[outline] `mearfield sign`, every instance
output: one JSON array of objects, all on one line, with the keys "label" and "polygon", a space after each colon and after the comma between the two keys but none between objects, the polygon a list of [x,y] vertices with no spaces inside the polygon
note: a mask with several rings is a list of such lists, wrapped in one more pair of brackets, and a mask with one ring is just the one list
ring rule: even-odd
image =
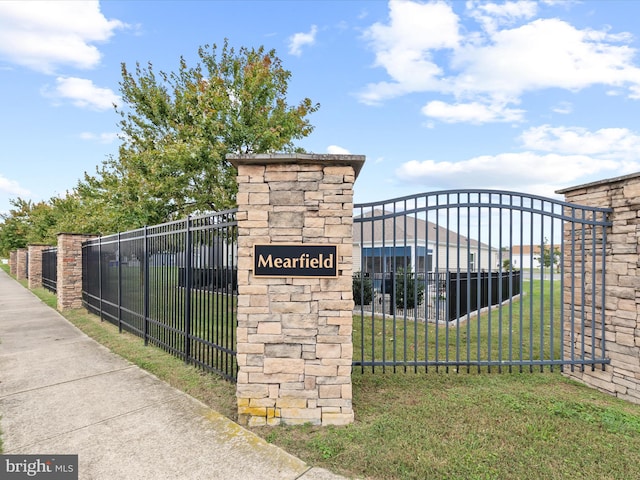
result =
[{"label": "mearfield sign", "polygon": [[254,246],[254,267],[253,272],[254,276],[273,277],[337,277],[337,245],[321,244],[323,245],[299,244],[264,244]]}]

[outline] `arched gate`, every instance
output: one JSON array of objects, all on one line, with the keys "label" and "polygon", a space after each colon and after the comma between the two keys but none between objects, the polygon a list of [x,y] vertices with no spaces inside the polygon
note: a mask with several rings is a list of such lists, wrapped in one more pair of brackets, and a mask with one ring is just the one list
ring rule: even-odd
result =
[{"label": "arched gate", "polygon": [[594,367],[606,364],[604,322],[605,252],[609,210],[582,206],[537,196],[505,191],[479,190],[455,190],[420,194],[379,202],[356,204],[354,210],[354,368],[384,370],[472,369],[498,371]]}]

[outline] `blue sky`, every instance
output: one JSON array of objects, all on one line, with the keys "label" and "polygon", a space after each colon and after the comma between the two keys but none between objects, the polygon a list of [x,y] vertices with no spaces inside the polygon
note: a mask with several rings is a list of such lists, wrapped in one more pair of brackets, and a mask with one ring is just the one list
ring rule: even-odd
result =
[{"label": "blue sky", "polygon": [[639,171],[640,133],[640,1],[521,1],[505,2],[467,1],[132,1],[1,1],[0,6],[0,105],[0,212],[8,212],[10,198],[45,200],[73,188],[86,171],[92,173],[107,156],[117,153],[118,118],[111,104],[119,102],[120,65],[151,62],[156,70],[175,71],[180,55],[193,65],[200,45],[229,41],[234,46],[274,48],[292,74],[288,99],[292,105],[307,96],[322,106],[311,118],[316,130],[299,144],[309,152],[363,154],[368,158],[355,187],[356,202],[369,202],[433,190],[463,188],[495,188],[553,196],[556,189]]}]

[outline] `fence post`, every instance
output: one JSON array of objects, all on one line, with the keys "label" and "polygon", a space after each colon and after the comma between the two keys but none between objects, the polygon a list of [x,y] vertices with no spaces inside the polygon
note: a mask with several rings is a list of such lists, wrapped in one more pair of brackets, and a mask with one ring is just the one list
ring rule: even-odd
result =
[{"label": "fence post", "polygon": [[186,220],[185,249],[185,278],[184,331],[184,347],[185,363],[189,362],[191,355],[190,347],[191,313],[191,300],[192,278],[192,259],[193,251],[192,247],[191,216],[188,216]]},{"label": "fence post", "polygon": [[394,317],[396,314],[396,297],[397,293],[396,290],[397,286],[396,279],[396,273],[392,268],[389,273],[390,277],[390,288],[389,292],[390,296],[390,314]]},{"label": "fence post", "polygon": [[102,237],[99,237],[98,248],[98,274],[99,296],[99,316],[101,321],[103,321],[103,307],[102,309],[103,301],[102,275]]},{"label": "fence post", "polygon": [[27,279],[28,272],[27,271],[27,248],[21,248],[17,250],[17,257],[16,279],[18,280]]},{"label": "fence post", "polygon": [[17,251],[13,249],[10,253],[9,263],[10,271],[10,275],[11,275],[15,277],[16,276],[17,268]]},{"label": "fence post", "polygon": [[[609,366],[598,369],[564,369],[563,374],[612,395],[640,405],[640,331],[638,322],[640,290],[640,253],[638,246],[640,236],[637,223],[640,212],[640,172],[564,189],[557,192],[565,195],[565,201],[580,205],[613,209],[610,218],[612,226],[598,231],[595,226],[575,228],[565,223],[562,258],[565,266],[564,290],[565,302],[564,310],[563,348],[570,353],[572,359],[587,347],[591,357],[596,353],[610,359]],[[588,310],[595,311],[596,315],[581,335],[574,334],[574,323],[583,322]],[[575,268],[573,258],[584,257],[588,254],[593,255],[592,262]],[[591,235],[591,242],[602,242],[597,248],[585,245],[584,237]],[[572,295],[581,297],[574,300]]]},{"label": "fence post", "polygon": [[118,325],[119,333],[122,333],[122,287],[121,264],[121,235],[118,231],[117,242],[117,257],[118,279]]},{"label": "fence post", "polygon": [[[288,424],[344,425],[353,422],[351,370],[353,354],[352,328],[353,320],[353,185],[366,157],[356,155],[273,154],[269,155],[230,155],[226,157],[238,170],[238,242],[237,379],[238,421],[252,426]],[[278,271],[259,275],[256,269],[270,261],[262,257],[256,260],[254,249],[258,245],[269,251],[298,249],[295,257],[277,257],[273,266],[299,264],[303,274]],[[336,270],[336,275],[323,275],[318,272],[321,257],[308,247],[327,248],[337,253],[325,257]],[[306,259],[315,265],[302,266]]]},{"label": "fence post", "polygon": [[58,310],[64,310],[78,308],[82,308],[82,242],[96,237],[92,235],[59,233],[57,238],[58,242],[57,267],[57,306]]},{"label": "fence post", "polygon": [[143,267],[143,329],[144,346],[148,346],[148,332],[149,300],[149,282],[148,278],[149,276],[148,253],[148,228],[145,224],[143,232],[143,254],[144,258]]},{"label": "fence post", "polygon": [[42,287],[42,280],[43,266],[42,251],[50,247],[45,245],[38,245],[34,244],[28,246],[28,260],[29,264],[28,271],[29,269],[28,287],[31,289]]}]

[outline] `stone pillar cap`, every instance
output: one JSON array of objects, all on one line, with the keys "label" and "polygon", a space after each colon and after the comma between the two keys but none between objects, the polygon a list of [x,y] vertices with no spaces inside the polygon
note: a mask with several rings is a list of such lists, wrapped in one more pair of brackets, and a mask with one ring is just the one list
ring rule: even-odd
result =
[{"label": "stone pillar cap", "polygon": [[562,189],[554,191],[557,194],[565,194],[577,190],[599,186],[628,180],[640,177],[640,172],[636,172],[631,174],[605,179],[583,184]]},{"label": "stone pillar cap", "polygon": [[285,164],[293,164],[316,163],[325,164],[331,166],[349,166],[353,167],[356,179],[367,158],[363,155],[319,154],[300,153],[288,154],[279,153],[277,154],[227,154],[226,159],[236,168],[240,165],[248,165]]}]

